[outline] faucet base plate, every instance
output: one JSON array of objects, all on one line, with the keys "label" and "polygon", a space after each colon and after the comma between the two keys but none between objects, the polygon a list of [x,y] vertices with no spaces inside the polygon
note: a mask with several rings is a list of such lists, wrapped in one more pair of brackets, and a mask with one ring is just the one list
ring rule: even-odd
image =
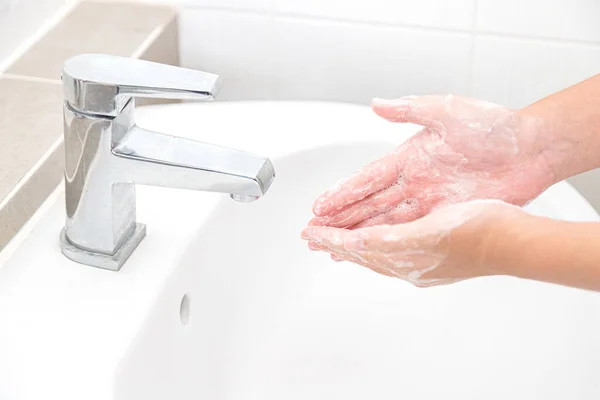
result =
[{"label": "faucet base plate", "polygon": [[117,251],[114,255],[109,255],[91,252],[74,246],[68,239],[64,228],[61,230],[60,237],[61,250],[64,255],[75,262],[113,271],[119,271],[122,266],[127,260],[139,244],[146,234],[146,225],[137,222],[133,233],[121,247]]}]

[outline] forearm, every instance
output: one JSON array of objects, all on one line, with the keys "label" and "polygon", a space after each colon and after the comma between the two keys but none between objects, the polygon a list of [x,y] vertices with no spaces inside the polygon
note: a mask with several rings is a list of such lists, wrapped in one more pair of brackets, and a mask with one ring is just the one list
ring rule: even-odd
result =
[{"label": "forearm", "polygon": [[591,290],[600,291],[600,223],[594,223],[588,222],[580,223],[561,221],[527,215],[500,228],[502,232],[497,233],[501,240],[495,240],[488,253],[488,261],[497,273]]},{"label": "forearm", "polygon": [[589,79],[545,98],[522,109],[520,113],[524,134],[535,138],[535,147],[539,148],[554,173],[556,182],[589,170],[600,167],[600,74]]}]

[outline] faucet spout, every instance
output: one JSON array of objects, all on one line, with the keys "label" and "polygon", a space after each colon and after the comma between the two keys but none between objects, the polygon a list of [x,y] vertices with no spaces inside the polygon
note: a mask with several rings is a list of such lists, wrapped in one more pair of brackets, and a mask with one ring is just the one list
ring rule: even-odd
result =
[{"label": "faucet spout", "polygon": [[123,175],[122,180],[148,185],[226,193],[234,195],[260,197],[266,193],[274,179],[275,173],[272,163],[268,158],[236,150],[147,130],[134,126],[125,134],[123,139],[111,150],[123,167],[117,168]]}]

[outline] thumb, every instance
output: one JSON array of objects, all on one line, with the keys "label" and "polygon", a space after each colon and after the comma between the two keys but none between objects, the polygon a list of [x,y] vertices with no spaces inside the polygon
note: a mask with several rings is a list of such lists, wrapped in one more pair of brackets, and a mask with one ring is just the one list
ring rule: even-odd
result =
[{"label": "thumb", "polygon": [[386,99],[374,98],[372,102],[372,108],[375,113],[381,117],[393,122],[412,123],[436,129],[439,128],[448,115],[449,103],[449,96],[426,95],[428,96],[411,96],[390,100]]}]

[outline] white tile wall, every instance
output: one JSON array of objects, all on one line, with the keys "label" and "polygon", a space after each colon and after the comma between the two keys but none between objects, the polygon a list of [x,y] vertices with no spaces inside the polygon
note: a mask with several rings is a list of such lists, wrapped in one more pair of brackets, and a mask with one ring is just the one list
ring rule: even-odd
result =
[{"label": "white tile wall", "polygon": [[281,18],[275,20],[275,46],[274,50],[276,90],[276,98],[295,99],[314,99],[346,101],[358,103],[369,103],[373,97],[398,97],[406,95],[442,92],[467,93],[468,83],[468,64],[472,38],[468,34],[432,32],[399,28]]},{"label": "white tile wall", "polygon": [[365,103],[373,96],[397,96],[406,94],[451,92],[481,97],[515,107],[524,105],[599,72],[600,26],[600,0],[503,1],[483,0],[426,0],[422,1],[352,0],[170,0],[184,5],[181,21],[181,54],[184,65],[221,73],[224,78],[224,99],[284,98],[325,99]]},{"label": "white tile wall", "polygon": [[600,1],[596,0],[491,0],[478,0],[477,30],[487,31],[517,35],[587,41],[600,42]]},{"label": "white tile wall", "polygon": [[0,0],[0,15],[3,15],[8,12],[12,5],[14,1],[15,0]]},{"label": "white tile wall", "polygon": [[274,77],[273,66],[273,26],[271,17],[255,13],[234,13],[217,10],[192,9],[182,13],[179,20],[181,25],[180,42],[180,60],[183,65],[189,67],[219,74],[223,80],[223,85],[219,96],[219,100],[238,99],[250,100],[273,98]]},{"label": "white tile wall", "polygon": [[[194,23],[194,40],[182,40],[182,62],[189,67],[219,73],[223,79],[223,88],[219,98],[223,100],[236,99],[313,99],[368,103],[374,96],[395,97],[417,93],[435,93],[439,91],[467,95],[468,87],[469,55],[472,39],[470,35],[463,33],[443,33],[392,27],[377,27],[340,22],[316,21],[310,19],[208,10],[188,10],[181,18],[182,25]],[[444,68],[432,68],[441,64]]]},{"label": "white tile wall", "polygon": [[472,96],[482,98],[513,107],[521,107],[592,76],[600,72],[600,46],[583,44],[500,37],[483,37],[476,38],[473,65],[473,72],[470,91]]},{"label": "white tile wall", "polygon": [[[184,8],[205,8],[237,11],[241,10],[269,11],[273,8],[274,0],[123,0],[126,1],[136,1],[150,3],[170,4],[176,6]],[[106,0],[109,1],[116,1],[114,0]]]},{"label": "white tile wall", "polygon": [[305,0],[301,1],[293,0],[274,0],[274,11],[281,13],[288,13],[329,18],[379,22],[417,26],[464,29],[471,29],[473,24],[475,0],[389,0]]}]

